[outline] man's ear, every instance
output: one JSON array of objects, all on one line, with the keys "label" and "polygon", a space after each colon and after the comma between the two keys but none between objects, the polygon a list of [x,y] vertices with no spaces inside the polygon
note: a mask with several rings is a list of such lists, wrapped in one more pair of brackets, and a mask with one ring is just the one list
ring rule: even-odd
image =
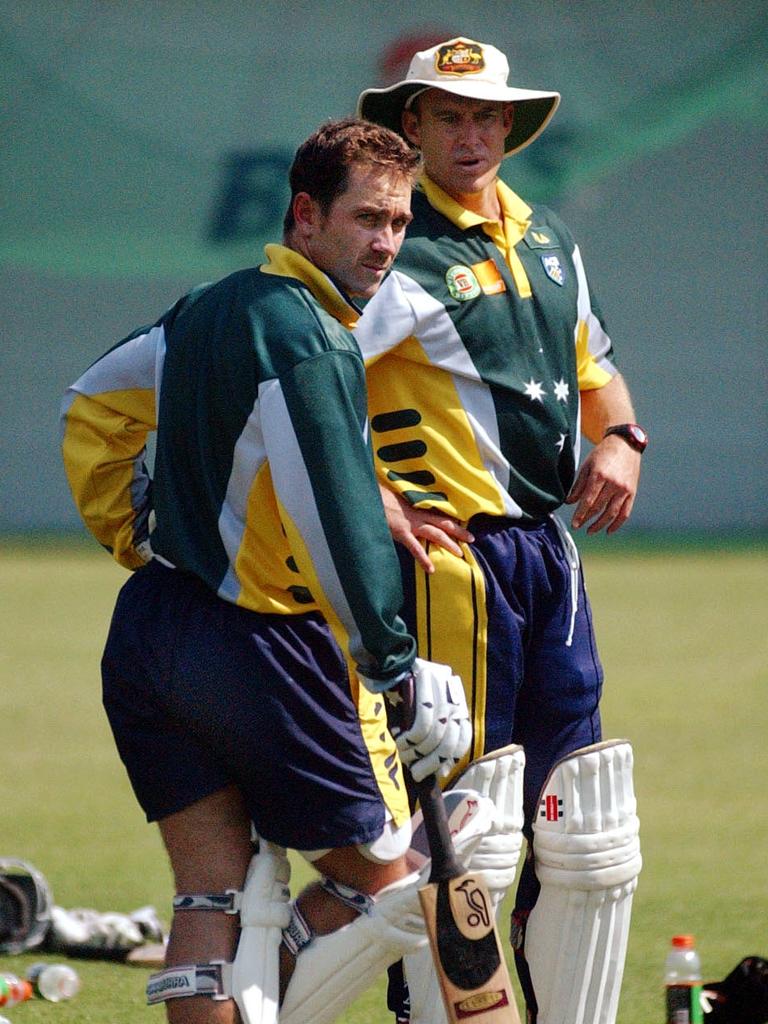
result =
[{"label": "man's ear", "polygon": [[318,209],[315,202],[307,192],[299,192],[294,197],[292,203],[292,209],[295,223],[298,230],[305,235],[312,232],[316,226],[318,215]]},{"label": "man's ear", "polygon": [[420,147],[419,118],[413,110],[408,109],[403,111],[401,120],[403,131],[408,141],[416,147]]},{"label": "man's ear", "polygon": [[504,123],[507,133],[510,131],[514,120],[514,103],[508,103],[504,109]]}]

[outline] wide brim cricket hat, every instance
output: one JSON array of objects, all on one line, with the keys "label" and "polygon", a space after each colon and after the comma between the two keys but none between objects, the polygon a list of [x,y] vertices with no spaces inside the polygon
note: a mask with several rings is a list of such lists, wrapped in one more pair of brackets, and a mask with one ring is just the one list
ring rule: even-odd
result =
[{"label": "wide brim cricket hat", "polygon": [[403,136],[402,115],[404,109],[420,92],[434,88],[468,98],[515,104],[512,128],[505,142],[505,157],[518,152],[540,135],[554,114],[560,101],[560,93],[517,88],[508,85],[509,67],[506,56],[493,46],[459,37],[418,52],[413,56],[405,80],[385,88],[364,90],[358,100],[357,113],[359,117],[382,125]]}]

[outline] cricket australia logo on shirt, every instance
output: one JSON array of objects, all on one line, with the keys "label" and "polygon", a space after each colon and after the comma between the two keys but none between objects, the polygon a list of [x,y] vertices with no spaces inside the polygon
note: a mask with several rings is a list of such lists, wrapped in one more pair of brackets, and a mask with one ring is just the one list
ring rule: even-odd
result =
[{"label": "cricket australia logo on shirt", "polygon": [[462,302],[476,298],[481,292],[481,287],[473,271],[468,267],[460,265],[454,265],[446,273],[446,282],[450,295],[456,300]]},{"label": "cricket australia logo on shirt", "polygon": [[565,281],[565,273],[559,258],[555,255],[547,255],[541,257],[541,261],[547,276],[559,286],[563,286]]}]

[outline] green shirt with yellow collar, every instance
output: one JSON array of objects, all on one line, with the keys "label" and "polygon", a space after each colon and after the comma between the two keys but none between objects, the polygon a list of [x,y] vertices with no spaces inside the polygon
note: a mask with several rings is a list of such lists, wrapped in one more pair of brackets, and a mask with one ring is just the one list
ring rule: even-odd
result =
[{"label": "green shirt with yellow collar", "polygon": [[500,180],[496,185],[504,220],[494,223],[462,207],[426,177],[412,199],[414,217],[391,275],[368,304],[354,331],[366,362],[373,444],[379,476],[415,506],[439,508],[465,522],[478,513],[536,520],[560,507],[574,480],[580,452],[579,391],[603,387],[615,373],[611,343],[590,293],[578,248],[560,219],[544,206],[528,206]]},{"label": "green shirt with yellow collar", "polygon": [[[91,366],[67,391],[62,408],[63,460],[78,510],[92,533],[126,567],[135,568],[151,557],[198,575],[219,597],[255,611],[286,616],[321,610],[343,648],[366,674],[385,682],[411,667],[415,645],[397,614],[402,598],[398,561],[380,506],[367,435],[364,366],[350,328],[359,315],[328,278],[295,251],[279,246],[267,246],[268,262],[187,294],[152,325],[133,332]],[[147,436],[157,430],[154,474],[150,478],[145,459]]]}]

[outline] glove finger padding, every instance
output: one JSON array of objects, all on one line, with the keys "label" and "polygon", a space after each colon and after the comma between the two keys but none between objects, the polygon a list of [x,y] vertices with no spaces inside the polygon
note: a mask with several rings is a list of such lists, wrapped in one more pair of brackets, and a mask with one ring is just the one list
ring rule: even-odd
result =
[{"label": "glove finger padding", "polygon": [[443,738],[436,748],[427,755],[422,755],[416,750],[409,751],[409,761],[402,757],[403,763],[408,765],[414,781],[418,782],[434,773],[441,777],[447,776],[459,761],[468,748],[470,740],[469,722],[452,719],[448,722]]},{"label": "glove finger padding", "polygon": [[419,781],[428,775],[437,772],[444,774],[452,768],[468,750],[471,736],[466,700],[460,678],[452,673],[450,667],[416,658],[412,678],[387,693],[390,712],[390,727],[403,763],[409,767],[415,780]]},{"label": "glove finger padding", "polygon": [[392,734],[399,736],[402,742],[414,746],[425,744],[424,750],[432,749],[436,744],[442,732],[441,719],[446,719],[453,675],[449,666],[422,660],[417,658],[414,662],[412,676],[413,686],[412,691],[404,691],[402,695],[404,699],[402,719],[393,723]]}]

